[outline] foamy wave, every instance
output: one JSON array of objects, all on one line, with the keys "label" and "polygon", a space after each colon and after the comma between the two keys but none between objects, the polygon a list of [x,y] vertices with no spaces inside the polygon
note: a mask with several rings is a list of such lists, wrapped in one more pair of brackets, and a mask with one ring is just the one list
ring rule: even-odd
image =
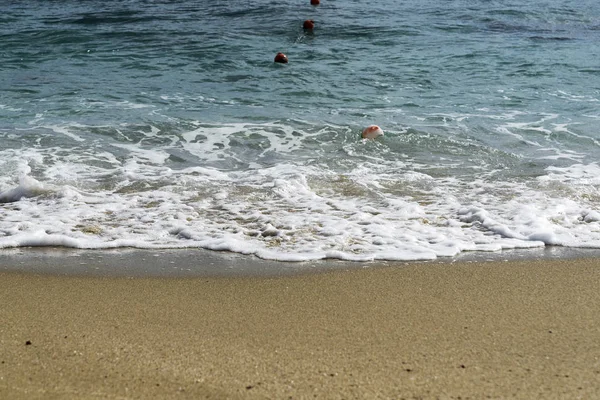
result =
[{"label": "foamy wave", "polygon": [[53,188],[47,186],[28,176],[21,176],[19,186],[0,192],[0,203],[7,203],[19,201],[23,198],[29,198],[38,196],[44,194],[53,193]]},{"label": "foamy wave", "polygon": [[[194,183],[185,173],[172,175],[172,185],[160,189],[127,193],[95,193],[94,199],[83,193],[53,198],[21,198],[18,206],[10,209],[10,218],[0,221],[0,247],[37,246],[62,246],[91,249],[125,247],[152,248],[201,248],[250,254],[266,259],[297,261],[331,258],[359,261],[376,260],[421,260],[455,256],[464,251],[495,251],[556,245],[576,247],[600,247],[600,213],[572,201],[551,207],[553,199],[538,195],[501,203],[496,196],[483,197],[477,206],[464,206],[465,196],[458,193],[422,203],[383,194],[376,195],[367,203],[355,197],[340,196],[340,190],[327,187],[338,179],[335,174],[315,180],[318,171],[314,169],[300,173],[297,166],[289,165],[266,170],[259,176],[234,176],[195,170],[199,179]],[[365,188],[360,182],[349,179],[344,185],[357,185],[355,189],[345,188],[359,194]],[[179,186],[184,178],[186,188]]]},{"label": "foamy wave", "polygon": [[[165,127],[121,127],[125,139],[110,136],[105,144],[88,143],[85,125],[67,127],[86,141],[69,141],[71,148],[51,147],[0,151],[4,173],[0,178],[0,198],[4,202],[0,222],[0,248],[30,246],[61,246],[91,249],[128,247],[149,248],[200,248],[241,253],[274,260],[298,261],[334,258],[357,261],[380,260],[429,260],[441,257],[452,257],[466,251],[496,252],[506,249],[541,247],[549,245],[600,248],[600,168],[597,163],[574,163],[568,166],[553,165],[536,171],[536,177],[502,179],[502,168],[495,169],[492,162],[503,155],[487,154],[486,146],[464,143],[457,139],[442,139],[407,129],[387,130],[384,141],[360,141],[358,128],[329,125],[316,126],[298,120],[294,125],[282,123],[209,125],[193,122],[183,131],[161,135]],[[430,164],[414,155],[428,144],[490,156],[488,167],[464,168],[447,154]]]}]

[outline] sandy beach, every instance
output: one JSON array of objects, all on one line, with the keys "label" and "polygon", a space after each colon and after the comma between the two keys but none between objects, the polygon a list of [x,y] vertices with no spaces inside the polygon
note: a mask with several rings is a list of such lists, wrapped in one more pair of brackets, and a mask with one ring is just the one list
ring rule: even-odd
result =
[{"label": "sandy beach", "polygon": [[6,399],[251,398],[320,398],[325,399],[382,398],[405,399],[588,399],[600,397],[600,259],[566,259],[530,261],[405,264],[283,276],[155,277],[67,276],[13,272],[0,272],[0,398]]}]

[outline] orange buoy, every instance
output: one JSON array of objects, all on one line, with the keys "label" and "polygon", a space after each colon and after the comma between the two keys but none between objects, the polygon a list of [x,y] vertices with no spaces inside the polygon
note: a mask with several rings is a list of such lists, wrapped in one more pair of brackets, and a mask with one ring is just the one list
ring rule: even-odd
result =
[{"label": "orange buoy", "polygon": [[362,138],[367,139],[374,139],[380,136],[383,136],[384,134],[383,130],[378,126],[376,125],[372,125],[365,128],[362,132]]},{"label": "orange buoy", "polygon": [[305,20],[303,24],[303,28],[309,30],[310,30],[314,29],[315,23],[314,25],[314,21],[309,19],[310,20]]},{"label": "orange buoy", "polygon": [[316,6],[320,4],[320,0],[311,0],[310,3],[311,5]]},{"label": "orange buoy", "polygon": [[279,52],[275,57],[274,62],[279,63],[288,63],[288,59],[286,55],[283,53]]}]

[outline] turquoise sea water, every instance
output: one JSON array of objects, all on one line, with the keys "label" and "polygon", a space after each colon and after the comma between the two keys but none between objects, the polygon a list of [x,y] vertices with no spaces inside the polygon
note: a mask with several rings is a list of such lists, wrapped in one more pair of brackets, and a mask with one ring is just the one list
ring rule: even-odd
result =
[{"label": "turquoise sea water", "polygon": [[[409,260],[456,256],[462,252],[550,246],[600,248],[600,6],[597,2],[523,1],[324,1],[316,8],[304,0],[262,1],[89,1],[0,2],[0,247],[57,245],[79,248],[201,248],[230,251],[287,261],[327,258]],[[386,136],[373,141],[360,140],[360,131],[371,123],[381,126]],[[290,64],[275,64],[272,59],[279,50],[287,54]],[[311,18],[317,26],[312,33],[302,29],[302,21]]]}]

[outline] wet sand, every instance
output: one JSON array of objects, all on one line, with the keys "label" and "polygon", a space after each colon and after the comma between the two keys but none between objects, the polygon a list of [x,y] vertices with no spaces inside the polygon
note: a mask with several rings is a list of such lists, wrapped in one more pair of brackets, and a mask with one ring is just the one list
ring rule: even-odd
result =
[{"label": "wet sand", "polygon": [[421,399],[535,399],[597,398],[600,394],[600,259],[578,259],[415,264],[275,276],[136,277],[84,276],[0,272],[0,399],[241,398],[286,398],[363,399],[368,398]]}]

